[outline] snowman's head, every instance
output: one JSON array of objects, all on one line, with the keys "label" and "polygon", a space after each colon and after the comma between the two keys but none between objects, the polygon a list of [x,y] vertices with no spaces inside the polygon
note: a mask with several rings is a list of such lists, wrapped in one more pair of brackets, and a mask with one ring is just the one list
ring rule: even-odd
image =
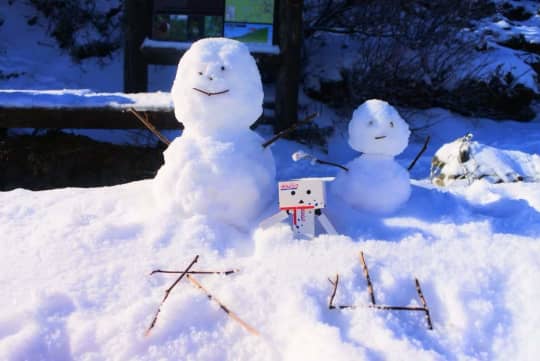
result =
[{"label": "snowman's head", "polygon": [[381,100],[373,99],[365,102],[356,109],[349,124],[349,143],[352,148],[366,154],[375,154],[391,156],[395,156],[399,154],[407,147],[410,131],[407,123],[401,117],[395,108],[386,102]]},{"label": "snowman's head", "polygon": [[245,45],[237,41],[223,38],[207,38],[195,42],[180,60],[171,93],[174,104],[176,118],[190,131],[205,135],[218,136],[248,130],[250,125],[255,122],[262,113],[263,92],[260,74],[254,59]]}]

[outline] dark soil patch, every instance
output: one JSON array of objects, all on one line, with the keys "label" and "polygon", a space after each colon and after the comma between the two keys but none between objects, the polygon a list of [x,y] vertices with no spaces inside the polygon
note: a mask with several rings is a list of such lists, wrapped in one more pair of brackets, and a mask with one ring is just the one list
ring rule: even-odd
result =
[{"label": "dark soil patch", "polygon": [[512,4],[506,3],[504,5],[503,3],[502,13],[504,16],[510,20],[517,21],[525,21],[529,19],[533,16],[533,14],[527,11],[523,6],[519,6],[515,7]]},{"label": "dark soil patch", "polygon": [[32,136],[28,135],[8,137],[0,133],[0,191],[5,191],[17,188],[24,188],[32,190],[39,190],[68,187],[88,187],[109,186],[154,177],[158,169],[163,163],[162,153],[164,149],[110,144],[96,141],[84,136],[72,135],[56,131],[51,131],[41,136]]},{"label": "dark soil patch", "polygon": [[540,44],[535,43],[527,41],[525,37],[521,34],[517,35],[519,36],[515,36],[503,42],[499,42],[500,45],[516,50],[520,50],[532,53],[539,54],[540,56]]}]

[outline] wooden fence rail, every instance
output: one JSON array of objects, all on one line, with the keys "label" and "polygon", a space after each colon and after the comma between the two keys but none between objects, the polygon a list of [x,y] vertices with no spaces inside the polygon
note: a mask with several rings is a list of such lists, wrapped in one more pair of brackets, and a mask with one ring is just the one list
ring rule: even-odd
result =
[{"label": "wooden fence rail", "polygon": [[[19,107],[6,107],[0,105],[0,128],[53,128],[98,129],[131,129],[144,128],[144,125],[126,109],[90,107],[86,108],[58,108],[36,107],[31,108]],[[173,111],[159,110],[141,111],[147,114],[150,122],[160,129],[181,129],[182,125],[176,120]]]}]

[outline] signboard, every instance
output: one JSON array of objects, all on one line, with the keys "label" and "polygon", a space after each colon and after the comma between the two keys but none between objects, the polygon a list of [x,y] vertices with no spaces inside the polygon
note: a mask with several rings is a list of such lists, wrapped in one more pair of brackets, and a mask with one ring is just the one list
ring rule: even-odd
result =
[{"label": "signboard", "polygon": [[273,36],[274,8],[274,0],[226,0],[225,5],[226,11],[225,15],[224,36],[246,42],[250,42],[272,44]]},{"label": "signboard", "polygon": [[179,13],[197,15],[218,15],[223,16],[225,7],[224,0],[154,0],[154,13]]},{"label": "signboard", "polygon": [[156,40],[191,42],[206,37],[215,37],[222,36],[252,43],[273,44],[275,0],[154,0],[152,38]]}]

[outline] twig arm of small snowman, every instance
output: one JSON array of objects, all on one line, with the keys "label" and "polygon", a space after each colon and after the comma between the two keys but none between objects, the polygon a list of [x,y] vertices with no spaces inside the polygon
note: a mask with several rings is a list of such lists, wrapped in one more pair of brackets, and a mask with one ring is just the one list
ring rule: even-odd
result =
[{"label": "twig arm of small snowman", "polygon": [[328,161],[322,160],[317,158],[311,154],[308,153],[301,150],[298,151],[294,153],[293,152],[292,158],[295,162],[304,159],[311,159],[312,164],[315,163],[337,167],[343,170],[348,172],[349,170],[348,168],[340,164]]},{"label": "twig arm of small snowman", "polygon": [[427,150],[428,145],[430,141],[430,136],[428,135],[421,149],[414,159],[407,168],[408,171],[412,171],[411,170],[414,166],[423,153]]},{"label": "twig arm of small snowman", "polygon": [[313,113],[309,115],[304,119],[295,123],[290,127],[281,131],[264,143],[262,145],[263,148],[266,148],[272,144],[280,138],[293,131],[299,126],[310,122],[320,114],[318,113]]}]

